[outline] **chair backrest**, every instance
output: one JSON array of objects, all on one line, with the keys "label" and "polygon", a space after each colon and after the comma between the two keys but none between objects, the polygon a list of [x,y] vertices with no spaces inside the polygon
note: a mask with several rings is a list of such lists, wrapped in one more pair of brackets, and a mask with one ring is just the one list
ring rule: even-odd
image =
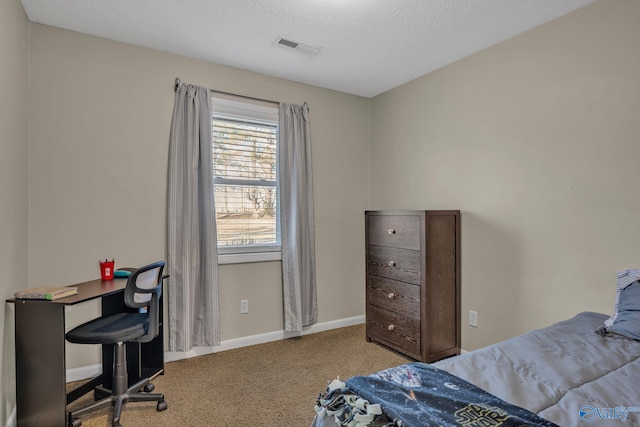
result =
[{"label": "chair backrest", "polygon": [[125,304],[129,307],[139,309],[146,307],[148,316],[148,330],[146,335],[137,340],[140,342],[148,342],[154,339],[158,334],[160,321],[159,316],[160,310],[159,303],[162,293],[164,261],[159,261],[136,269],[128,278],[124,294]]}]

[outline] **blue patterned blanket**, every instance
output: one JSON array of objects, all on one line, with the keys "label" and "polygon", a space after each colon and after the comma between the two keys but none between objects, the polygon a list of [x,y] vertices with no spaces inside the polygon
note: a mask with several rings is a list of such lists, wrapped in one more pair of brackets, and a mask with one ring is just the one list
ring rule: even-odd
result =
[{"label": "blue patterned blanket", "polygon": [[[449,373],[426,364],[416,362],[398,366],[367,376],[356,376],[345,381],[346,387],[340,389],[334,388],[323,402],[333,402],[328,414],[337,414],[336,421],[345,426],[358,426],[381,425],[372,421],[374,417],[358,418],[358,412],[367,412],[367,406],[379,404],[390,425],[402,427],[456,426],[473,427],[525,427],[558,427],[554,424],[520,407],[512,405],[481,389]],[[336,394],[358,397],[350,399],[335,399]],[[348,404],[358,400],[359,404]],[[359,418],[361,422],[353,422]]]}]

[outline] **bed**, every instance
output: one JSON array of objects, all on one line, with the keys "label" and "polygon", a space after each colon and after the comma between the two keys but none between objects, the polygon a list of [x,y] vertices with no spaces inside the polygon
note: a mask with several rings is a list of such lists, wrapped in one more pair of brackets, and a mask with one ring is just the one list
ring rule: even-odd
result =
[{"label": "bed", "polygon": [[[500,343],[429,365],[417,363],[404,365],[363,377],[353,377],[343,383],[333,382],[319,398],[312,427],[336,426],[336,414],[343,410],[338,419],[352,419],[342,425],[355,426],[384,426],[425,427],[430,425],[501,426],[511,425],[560,426],[640,425],[640,341],[620,334],[619,330],[604,327],[606,321],[613,323],[614,316],[584,311],[572,318]],[[398,375],[398,368],[412,378],[425,374],[416,384],[381,380]],[[640,283],[635,282],[633,292],[626,296],[636,304],[640,301]],[[395,389],[397,401],[388,402],[387,386]],[[426,379],[430,375],[448,375],[437,384]],[[474,421],[468,414],[469,410],[486,413]],[[420,422],[413,415],[421,412],[432,413]],[[470,391],[477,394],[461,397],[459,390]],[[519,418],[518,409],[523,411],[524,417]],[[639,325],[621,322],[627,327]],[[619,291],[615,306],[618,311]],[[447,391],[440,383],[450,386]],[[336,402],[342,400],[342,409]],[[445,400],[443,408],[437,407]],[[486,402],[475,406],[474,402]],[[346,397],[336,399],[341,394]]]}]

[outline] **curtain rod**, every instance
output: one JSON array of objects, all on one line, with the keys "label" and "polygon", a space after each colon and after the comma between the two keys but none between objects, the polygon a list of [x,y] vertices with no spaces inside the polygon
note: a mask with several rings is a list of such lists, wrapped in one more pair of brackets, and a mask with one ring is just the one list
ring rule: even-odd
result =
[{"label": "curtain rod", "polygon": [[[275,104],[280,104],[279,102],[266,99],[248,96],[235,94],[233,93],[221,91],[213,89],[208,89],[212,92],[214,92],[220,94],[239,97],[247,99]],[[177,91],[180,86],[182,83],[179,78],[176,77],[174,90]]]}]

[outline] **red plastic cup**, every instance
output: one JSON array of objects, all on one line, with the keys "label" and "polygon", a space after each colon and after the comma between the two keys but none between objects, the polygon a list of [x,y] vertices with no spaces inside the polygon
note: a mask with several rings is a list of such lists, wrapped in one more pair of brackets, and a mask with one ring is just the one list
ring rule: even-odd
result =
[{"label": "red plastic cup", "polygon": [[104,280],[112,280],[114,277],[114,270],[115,262],[113,261],[100,261],[100,265],[101,279]]}]

